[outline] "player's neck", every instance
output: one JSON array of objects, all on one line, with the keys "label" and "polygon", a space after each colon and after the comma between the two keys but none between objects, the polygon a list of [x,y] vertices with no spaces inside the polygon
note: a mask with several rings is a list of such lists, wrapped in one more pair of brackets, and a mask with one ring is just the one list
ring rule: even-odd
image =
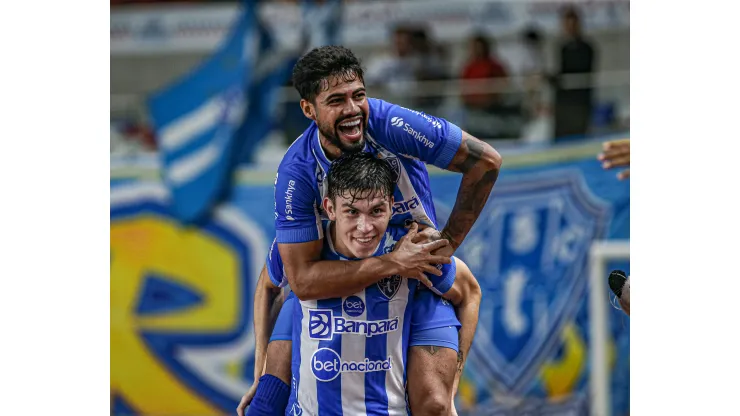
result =
[{"label": "player's neck", "polygon": [[342,155],[342,151],[338,147],[334,145],[319,132],[319,137],[321,146],[328,160],[331,161],[338,159]]}]

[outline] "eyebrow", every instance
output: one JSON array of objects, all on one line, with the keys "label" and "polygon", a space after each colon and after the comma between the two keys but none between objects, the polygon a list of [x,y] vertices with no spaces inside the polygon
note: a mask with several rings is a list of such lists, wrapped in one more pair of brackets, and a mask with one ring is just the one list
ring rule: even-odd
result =
[{"label": "eyebrow", "polygon": [[[344,96],[346,94],[340,93],[334,93],[325,98],[324,102],[326,102],[330,101],[335,98],[340,98]],[[352,96],[360,92],[365,92],[366,88],[364,87],[360,87],[352,92]]]},{"label": "eyebrow", "polygon": [[[378,208],[384,207],[386,202],[380,202],[370,207],[370,211],[371,210]],[[359,209],[352,204],[348,203],[349,202],[344,202],[342,205],[343,207],[348,208],[355,209],[359,211]]]}]

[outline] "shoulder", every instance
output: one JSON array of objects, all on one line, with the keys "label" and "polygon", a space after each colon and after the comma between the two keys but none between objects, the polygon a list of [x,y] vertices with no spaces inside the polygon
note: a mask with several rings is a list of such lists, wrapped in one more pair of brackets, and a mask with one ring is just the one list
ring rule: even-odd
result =
[{"label": "shoulder", "polygon": [[311,126],[293,142],[284,155],[278,167],[278,174],[283,173],[288,173],[297,174],[304,173],[311,174],[317,163],[317,161],[313,153],[310,141],[311,134],[316,132]]}]

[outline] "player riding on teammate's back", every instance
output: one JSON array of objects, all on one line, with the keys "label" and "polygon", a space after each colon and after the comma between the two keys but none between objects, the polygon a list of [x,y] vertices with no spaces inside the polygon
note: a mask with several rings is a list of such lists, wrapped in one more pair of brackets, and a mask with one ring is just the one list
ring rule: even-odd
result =
[{"label": "player riding on teammate's back", "polygon": [[[425,272],[438,277],[441,273],[434,265],[450,262],[449,258],[464,239],[483,208],[498,175],[501,159],[493,148],[445,120],[379,100],[366,97],[362,69],[356,57],[346,47],[328,46],[314,49],[299,60],[293,71],[293,83],[301,96],[301,107],[305,116],[314,121],[287,151],[278,169],[275,188],[276,244],[284,264],[284,271],[295,295],[303,301],[349,296],[391,275],[424,280]],[[326,214],[321,205],[327,189],[326,178],[330,162],[345,153],[367,152],[385,160],[391,165],[395,184],[391,224],[406,225],[413,221],[432,227],[426,233],[449,240],[449,245],[432,253],[422,250],[410,242],[400,243],[401,250],[352,262],[321,259],[324,234],[321,223]],[[408,355],[409,399],[413,411],[419,413],[442,413],[449,411],[453,387],[442,382],[438,371],[460,368],[470,346],[477,322],[480,289],[475,279],[458,276],[445,297],[452,301],[462,327],[460,331],[460,356],[451,355],[430,346],[409,348]],[[463,174],[456,202],[446,226],[439,233],[425,163]],[[263,271],[255,298],[256,365],[255,378],[261,377],[270,320],[265,319],[274,289]],[[256,383],[240,404],[241,409],[249,402],[256,388]]]}]

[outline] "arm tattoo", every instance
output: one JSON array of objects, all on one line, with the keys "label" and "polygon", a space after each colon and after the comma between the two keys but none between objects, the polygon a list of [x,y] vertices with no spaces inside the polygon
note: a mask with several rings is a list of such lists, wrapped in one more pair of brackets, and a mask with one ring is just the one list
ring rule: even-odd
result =
[{"label": "arm tattoo", "polygon": [[464,156],[456,157],[450,165],[450,170],[456,170],[464,174],[451,215],[441,235],[450,241],[456,249],[462,242],[485,205],[499,173],[499,169],[493,169],[482,172],[474,170],[475,166],[487,156],[487,146],[479,140],[472,137],[464,137],[461,146],[465,148]]},{"label": "arm tattoo", "polygon": [[458,170],[464,174],[468,172],[482,157],[484,153],[484,145],[480,141],[467,139],[462,141],[467,150],[467,154],[464,160],[453,160],[454,167]]},{"label": "arm tattoo", "polygon": [[420,346],[421,349],[425,351],[431,355],[435,355],[440,349],[440,347],[435,346],[431,345],[428,345],[424,346]]}]

